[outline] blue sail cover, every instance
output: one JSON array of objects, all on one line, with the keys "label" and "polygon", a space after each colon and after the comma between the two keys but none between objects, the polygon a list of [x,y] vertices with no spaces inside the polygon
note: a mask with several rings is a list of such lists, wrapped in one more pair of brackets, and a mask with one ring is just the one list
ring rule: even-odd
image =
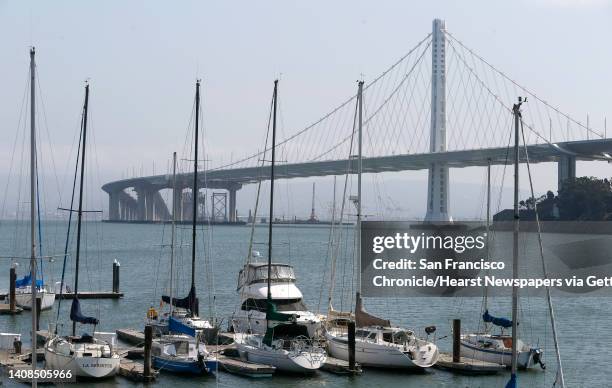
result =
[{"label": "blue sail cover", "polygon": [[[16,288],[20,288],[24,287],[31,286],[31,275],[29,274],[20,279],[15,280],[15,286]],[[36,284],[37,288],[39,288],[43,286],[43,281],[40,279],[36,279]]]},{"label": "blue sail cover", "polygon": [[82,315],[79,300],[75,297],[72,302],[70,313],[70,319],[75,322],[78,322],[84,324],[90,324],[97,325],[100,321],[94,317],[89,317]]},{"label": "blue sail cover", "polygon": [[482,317],[484,322],[488,323],[492,323],[497,326],[503,327],[504,328],[508,328],[512,326],[512,321],[506,318],[498,318],[493,316],[489,314],[488,310],[486,310]]},{"label": "blue sail cover", "polygon": [[173,317],[169,317],[169,331],[172,332],[185,334],[194,337],[196,336],[196,332],[194,328],[188,326],[179,320]]},{"label": "blue sail cover", "polygon": [[505,387],[506,388],[517,388],[517,381],[516,374],[512,374],[510,379],[507,383]]}]

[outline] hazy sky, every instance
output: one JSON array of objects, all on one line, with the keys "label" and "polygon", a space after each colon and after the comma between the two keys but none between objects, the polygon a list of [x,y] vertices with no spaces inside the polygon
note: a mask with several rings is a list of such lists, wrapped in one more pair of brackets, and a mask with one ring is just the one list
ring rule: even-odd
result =
[{"label": "hazy sky", "polygon": [[[38,69],[51,141],[60,176],[66,175],[66,159],[78,128],[84,80],[90,78],[92,86],[91,109],[100,184],[133,172],[151,174],[154,159],[158,170],[165,170],[171,152],[182,149],[191,112],[194,79],[202,77],[206,136],[211,159],[229,161],[253,150],[253,145],[261,146],[273,78],[282,77],[284,127],[289,133],[306,125],[354,92],[354,82],[362,73],[366,81],[376,76],[427,34],[435,17],[444,18],[450,31],[492,63],[552,103],[581,119],[590,114],[592,126],[603,127],[603,116],[612,120],[612,22],[612,4],[607,0],[415,1],[174,1],[0,1],[0,134],[0,178],[4,187],[28,70],[28,45],[36,45]],[[542,190],[556,186],[556,164],[536,167],[537,187]],[[451,182],[481,184],[483,174],[472,169],[452,170]],[[578,165],[578,175],[612,175],[610,166],[590,163]],[[423,182],[424,173],[407,172],[390,176],[390,180]],[[456,199],[450,208],[463,206]]]}]

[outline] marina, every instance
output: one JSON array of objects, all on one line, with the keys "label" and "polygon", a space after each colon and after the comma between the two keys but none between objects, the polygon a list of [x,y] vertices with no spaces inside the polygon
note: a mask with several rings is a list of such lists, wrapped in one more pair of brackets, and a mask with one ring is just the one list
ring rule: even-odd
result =
[{"label": "marina", "polygon": [[[606,2],[564,8],[558,3],[529,5],[539,23],[523,16],[525,5],[497,4],[449,4],[436,0],[432,4],[326,5],[266,4],[182,4],[172,9],[161,3],[140,7],[93,2],[55,9],[46,4],[3,4],[0,20],[0,31],[7,37],[1,69],[0,122],[16,133],[5,135],[0,149],[0,386],[51,384],[90,388],[147,386],[172,387],[462,387],[597,387],[609,385],[612,323],[612,225],[612,137],[608,137],[604,102],[612,100],[605,68],[612,56],[588,45],[606,34]],[[29,11],[29,39],[22,25]],[[566,55],[573,48],[586,56]]]}]

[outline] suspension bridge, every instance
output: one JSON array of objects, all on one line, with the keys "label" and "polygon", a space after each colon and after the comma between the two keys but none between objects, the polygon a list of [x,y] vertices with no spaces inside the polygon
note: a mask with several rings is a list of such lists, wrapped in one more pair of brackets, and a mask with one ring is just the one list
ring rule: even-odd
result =
[{"label": "suspension bridge", "polygon": [[[512,128],[512,106],[518,96],[526,96],[529,102],[524,105],[525,146],[521,151],[521,160],[533,163],[555,162],[558,166],[558,185],[575,176],[576,160],[610,162],[612,158],[612,139],[608,139],[605,127],[598,129],[571,116],[522,85],[494,66],[447,30],[444,21],[437,19],[432,22],[432,31],[380,75],[364,86],[363,155],[363,173],[376,173],[413,170],[429,170],[425,220],[442,221],[451,219],[449,207],[449,168],[509,164]],[[277,152],[285,162],[276,168],[275,178],[282,179],[329,176],[356,172],[355,95],[352,95],[322,117],[277,143]],[[109,196],[109,221],[163,221],[172,218],[169,208],[159,190],[173,188],[173,180],[171,175],[153,175],[108,182],[102,188]],[[199,175],[198,187],[222,190],[213,194],[211,214],[214,221],[236,222],[236,193],[245,185],[269,179],[270,167],[262,163],[268,148],[227,164],[209,167]],[[189,173],[177,174],[177,186],[172,195],[179,222],[192,219],[191,208],[193,175]]]}]

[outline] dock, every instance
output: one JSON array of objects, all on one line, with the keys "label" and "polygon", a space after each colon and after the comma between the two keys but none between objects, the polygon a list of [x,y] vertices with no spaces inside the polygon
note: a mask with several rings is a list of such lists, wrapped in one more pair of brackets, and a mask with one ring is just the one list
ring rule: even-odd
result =
[{"label": "dock", "polygon": [[326,360],[321,369],[328,372],[341,375],[358,375],[362,373],[362,368],[357,362],[355,365],[355,369],[353,370],[350,369],[348,361],[342,360],[328,356]]},{"label": "dock", "polygon": [[470,375],[486,375],[495,374],[506,369],[507,368],[503,365],[484,361],[462,356],[460,358],[460,362],[453,362],[452,354],[441,352],[438,360],[434,367],[461,374]]},{"label": "dock", "polygon": [[14,310],[10,310],[10,304],[0,303],[0,315],[12,315],[19,314],[24,310],[21,308],[16,306]]},{"label": "dock", "polygon": [[134,345],[140,345],[140,346],[144,345],[145,340],[145,336],[143,332],[130,328],[125,329],[118,329],[115,331],[118,339],[124,342]]},{"label": "dock", "polygon": [[[106,291],[83,291],[78,293],[78,299],[119,299],[124,297],[124,293],[120,292]],[[74,299],[74,293],[63,293],[60,298],[60,294],[55,295],[56,299],[70,299]]]},{"label": "dock", "polygon": [[276,369],[275,367],[270,365],[260,364],[244,361],[237,357],[230,357],[223,354],[217,354],[217,358],[219,366],[219,370],[226,371],[226,372],[243,376],[255,378],[270,377],[275,373]]},{"label": "dock", "polygon": [[151,368],[151,376],[144,376],[144,366],[143,364],[124,357],[122,357],[119,365],[118,375],[128,379],[132,381],[139,382],[150,382],[156,379],[159,374],[159,372]]}]

